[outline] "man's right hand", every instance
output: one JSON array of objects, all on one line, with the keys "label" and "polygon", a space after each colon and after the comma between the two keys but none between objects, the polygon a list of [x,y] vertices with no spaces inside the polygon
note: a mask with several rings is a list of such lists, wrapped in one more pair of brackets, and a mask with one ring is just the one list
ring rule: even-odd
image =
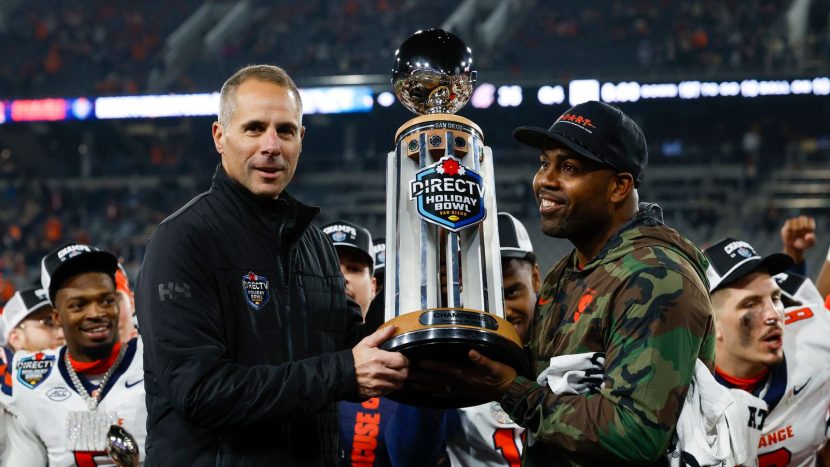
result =
[{"label": "man's right hand", "polygon": [[376,331],[362,340],[352,349],[355,365],[359,396],[368,398],[383,396],[402,387],[408,376],[409,361],[403,354],[396,352],[388,352],[377,348],[395,333],[395,326],[386,326]]},{"label": "man's right hand", "polygon": [[814,246],[816,242],[816,225],[814,217],[804,216],[798,216],[786,220],[780,231],[784,252],[793,258],[796,263],[804,261],[805,252]]}]

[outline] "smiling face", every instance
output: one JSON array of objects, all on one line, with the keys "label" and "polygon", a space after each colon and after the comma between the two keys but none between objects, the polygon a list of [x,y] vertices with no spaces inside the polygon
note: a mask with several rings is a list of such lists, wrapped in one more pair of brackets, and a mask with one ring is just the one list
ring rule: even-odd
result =
[{"label": "smiling face", "polygon": [[780,288],[766,271],[757,271],[750,274],[711,295],[716,319],[716,363],[724,372],[737,377],[752,377],[762,372],[765,368],[781,362],[783,358],[783,307]]},{"label": "smiling face", "polygon": [[241,83],[236,90],[234,110],[225,124],[218,122],[213,123],[213,136],[216,149],[221,155],[222,165],[230,177],[244,186],[255,195],[270,198],[279,196],[292,179],[300,156],[305,129],[301,124],[301,111],[293,91],[274,83],[251,79]]},{"label": "smiling face", "polygon": [[502,257],[503,290],[505,311],[505,317],[515,328],[523,342],[527,342],[527,334],[535,307],[537,294],[540,288],[540,274],[538,265],[522,259]]},{"label": "smiling face", "polygon": [[56,317],[62,327],[70,355],[78,361],[94,361],[108,356],[119,337],[118,323],[119,317],[114,279],[105,273],[95,272],[76,274],[63,282],[55,295]]},{"label": "smiling face", "polygon": [[541,219],[541,230],[547,235],[558,238],[572,239],[594,235],[598,231],[604,231],[612,217],[609,196],[609,185],[616,172],[607,166],[583,157],[566,147],[552,143],[540,153],[540,166],[533,180],[533,189],[539,208]]}]

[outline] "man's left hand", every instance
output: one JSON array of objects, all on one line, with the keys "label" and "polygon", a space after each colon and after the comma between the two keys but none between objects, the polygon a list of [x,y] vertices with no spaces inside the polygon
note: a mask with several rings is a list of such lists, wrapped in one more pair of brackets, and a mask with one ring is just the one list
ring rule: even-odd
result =
[{"label": "man's left hand", "polygon": [[418,364],[419,368],[411,372],[409,380],[416,389],[451,395],[473,394],[478,398],[497,401],[506,393],[508,388],[517,376],[516,370],[507,365],[489,358],[474,350],[470,350],[468,355],[473,367],[461,367],[445,363],[432,361],[423,361]]}]

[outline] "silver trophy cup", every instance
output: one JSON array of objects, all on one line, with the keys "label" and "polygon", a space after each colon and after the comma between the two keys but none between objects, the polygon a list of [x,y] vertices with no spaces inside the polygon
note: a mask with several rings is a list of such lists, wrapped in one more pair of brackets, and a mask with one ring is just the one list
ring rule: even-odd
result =
[{"label": "silver trophy cup", "polygon": [[[411,361],[430,360],[469,366],[468,350],[475,349],[522,372],[527,364],[517,332],[504,318],[501,268],[492,151],[484,145],[481,129],[472,121],[454,114],[466,104],[472,95],[476,75],[471,51],[455,34],[433,29],[415,33],[404,42],[396,53],[392,79],[395,93],[402,104],[419,116],[408,121],[397,130],[395,151],[388,153],[387,168],[385,326],[394,325],[398,330],[381,348],[403,352]],[[476,405],[485,402],[473,394],[431,393],[406,386],[388,397],[411,405],[448,408]]]}]

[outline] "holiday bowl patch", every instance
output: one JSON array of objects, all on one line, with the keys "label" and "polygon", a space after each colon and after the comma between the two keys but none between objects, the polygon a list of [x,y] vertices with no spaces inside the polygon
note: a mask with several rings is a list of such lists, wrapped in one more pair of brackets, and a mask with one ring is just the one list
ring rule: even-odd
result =
[{"label": "holiday bowl patch", "polygon": [[417,172],[414,180],[410,181],[410,199],[416,201],[418,215],[426,221],[456,232],[481,222],[485,217],[484,196],[485,186],[481,176],[469,168],[462,165],[459,160],[451,156],[445,156],[436,163]]},{"label": "holiday bowl patch", "polygon": [[257,275],[253,272],[249,272],[242,277],[242,286],[245,298],[248,304],[256,310],[260,310],[268,301],[270,297],[269,290],[269,283],[266,277]]},{"label": "holiday bowl patch", "polygon": [[31,389],[36,388],[42,381],[46,379],[55,363],[56,359],[53,355],[48,355],[38,352],[39,353],[20,359],[16,364],[17,380],[25,386]]}]

